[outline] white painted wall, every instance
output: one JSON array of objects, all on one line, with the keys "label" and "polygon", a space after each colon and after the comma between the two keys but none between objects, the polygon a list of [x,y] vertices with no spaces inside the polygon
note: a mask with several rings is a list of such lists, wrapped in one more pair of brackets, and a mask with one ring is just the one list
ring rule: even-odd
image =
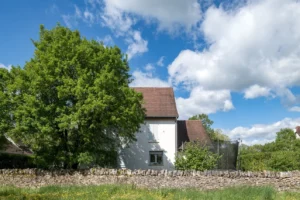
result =
[{"label": "white painted wall", "polygon": [[296,134],[296,139],[300,139],[300,137],[296,132],[296,128],[293,129],[295,134]]},{"label": "white painted wall", "polygon": [[[137,141],[131,144],[129,148],[126,148],[121,151],[120,158],[120,167],[124,168],[133,169],[167,169],[171,170],[174,169],[174,165],[177,145],[177,125],[175,117],[174,119],[162,119],[158,120],[152,119],[146,119],[144,124],[141,126],[140,131],[136,135]],[[151,166],[149,152],[152,151],[163,151],[163,166]]]}]

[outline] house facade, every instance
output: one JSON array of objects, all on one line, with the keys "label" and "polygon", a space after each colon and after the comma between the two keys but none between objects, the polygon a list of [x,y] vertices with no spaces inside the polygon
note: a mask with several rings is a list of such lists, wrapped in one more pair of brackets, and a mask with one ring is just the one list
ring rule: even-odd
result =
[{"label": "house facade", "polygon": [[298,127],[295,127],[294,131],[296,135],[296,138],[299,139],[300,137],[300,126],[296,126]]},{"label": "house facade", "polygon": [[185,121],[177,120],[179,116],[177,111],[173,88],[133,88],[138,92],[142,92],[144,99],[144,107],[146,110],[146,116],[144,124],[142,124],[140,129],[136,134],[136,141],[128,146],[123,148],[120,153],[119,164],[121,168],[136,169],[157,169],[155,170],[166,169],[171,170],[175,169],[175,159],[177,152],[182,144],[185,142],[196,140],[201,140],[210,141],[202,125],[201,121]]}]

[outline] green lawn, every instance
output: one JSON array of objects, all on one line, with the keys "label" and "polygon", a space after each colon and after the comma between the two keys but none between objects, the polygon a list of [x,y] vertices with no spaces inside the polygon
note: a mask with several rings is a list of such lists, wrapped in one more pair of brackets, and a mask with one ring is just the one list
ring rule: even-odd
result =
[{"label": "green lawn", "polygon": [[284,192],[280,193],[269,187],[245,187],[229,188],[221,190],[205,191],[201,191],[194,189],[159,189],[155,190],[139,189],[132,185],[105,185],[101,186],[67,186],[63,187],[57,186],[53,186],[43,187],[39,189],[23,189],[12,187],[0,187],[0,199],[18,199],[23,200],[28,199],[32,200],[37,199],[47,200],[48,199],[80,199],[84,200],[93,199],[126,199],[131,200],[138,199],[143,200],[166,199],[172,200],[175,199],[182,200],[187,199],[222,200],[228,199],[230,200],[235,199],[246,200],[255,199],[259,200],[280,199],[285,199],[290,200],[295,199],[300,199],[300,193]]}]

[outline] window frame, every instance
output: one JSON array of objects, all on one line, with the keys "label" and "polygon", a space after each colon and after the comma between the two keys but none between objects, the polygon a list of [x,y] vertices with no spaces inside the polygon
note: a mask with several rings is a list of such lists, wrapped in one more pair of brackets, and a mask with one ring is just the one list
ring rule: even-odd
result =
[{"label": "window frame", "polygon": [[[149,151],[149,165],[152,166],[163,166],[164,164],[163,157],[164,159],[164,152],[162,151]],[[151,162],[151,155],[154,155],[155,157],[155,162]],[[157,162],[158,158],[158,155],[161,155],[161,163],[159,163]]]}]

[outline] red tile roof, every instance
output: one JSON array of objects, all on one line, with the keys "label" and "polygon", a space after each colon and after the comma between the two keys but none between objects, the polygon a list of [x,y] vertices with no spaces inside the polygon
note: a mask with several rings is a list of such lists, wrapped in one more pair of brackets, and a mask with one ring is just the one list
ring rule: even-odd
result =
[{"label": "red tile roof", "polygon": [[300,126],[297,126],[296,128],[296,132],[299,133],[300,133]]},{"label": "red tile roof", "polygon": [[185,120],[187,121],[182,120],[178,120],[177,123],[177,144],[178,148],[182,146],[183,143],[188,142],[194,141],[198,141],[204,144],[211,144],[211,142],[210,138],[206,132],[200,120]]},{"label": "red tile roof", "polygon": [[144,100],[144,107],[146,110],[146,117],[178,117],[178,115],[173,89],[168,87],[169,88],[163,88],[147,87],[149,88],[143,87],[135,87],[134,90],[143,94]]}]

